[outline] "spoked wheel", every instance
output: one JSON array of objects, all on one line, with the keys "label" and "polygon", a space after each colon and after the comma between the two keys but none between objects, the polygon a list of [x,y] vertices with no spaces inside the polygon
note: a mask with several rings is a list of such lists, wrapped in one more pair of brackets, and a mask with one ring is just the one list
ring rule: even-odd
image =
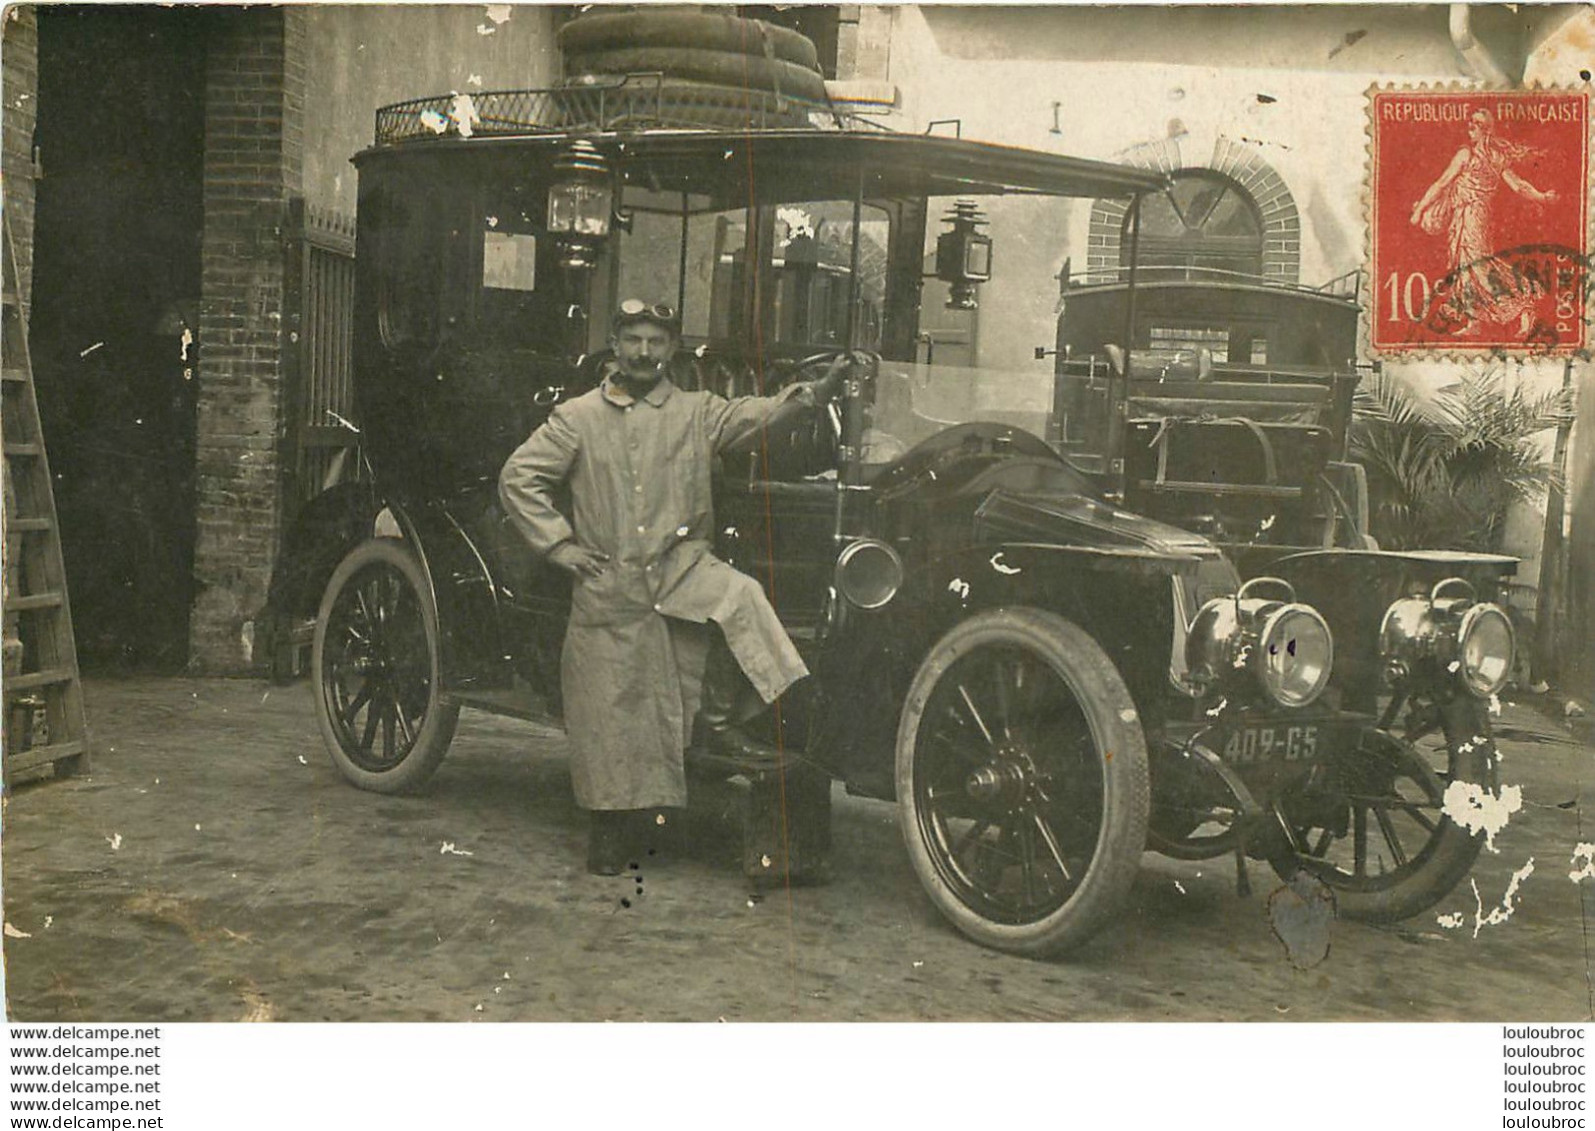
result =
[{"label": "spoked wheel", "polygon": [[[1488,783],[1490,774],[1485,744],[1457,743],[1454,749],[1437,736],[1410,742],[1386,730],[1367,731],[1357,749],[1318,768],[1302,789],[1284,800],[1281,810],[1303,853],[1274,861],[1275,871],[1288,880],[1298,867],[1316,876],[1334,891],[1339,915],[1374,922],[1394,922],[1422,912],[1443,899],[1470,870],[1480,850],[1483,838],[1456,825],[1443,811],[1445,790],[1452,780]],[[1481,717],[1479,734],[1489,731]]]},{"label": "spoked wheel", "polygon": [[321,605],[313,644],[312,673],[318,692],[318,720],[334,763],[353,784],[376,792],[395,793],[418,788],[432,775],[447,751],[457,723],[459,705],[444,703],[441,697],[437,615],[426,579],[413,554],[398,539],[376,538],[359,545],[333,572]]},{"label": "spoked wheel", "polygon": [[1032,608],[983,613],[957,626],[939,641],[917,672],[907,698],[897,740],[896,779],[901,827],[914,869],[934,903],[963,933],[988,946],[1028,955],[1052,954],[1083,942],[1114,914],[1133,882],[1146,839],[1149,793],[1146,747],[1133,702],[1110,659],[1089,635],[1061,617]]}]

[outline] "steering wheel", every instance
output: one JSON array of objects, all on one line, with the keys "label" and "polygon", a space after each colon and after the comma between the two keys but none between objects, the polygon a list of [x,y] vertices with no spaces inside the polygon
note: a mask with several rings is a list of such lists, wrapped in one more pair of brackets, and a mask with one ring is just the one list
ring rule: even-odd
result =
[{"label": "steering wheel", "polygon": [[[843,417],[835,397],[821,401],[805,427],[800,427],[789,434],[788,439],[805,475],[812,475],[836,469],[843,436]],[[838,359],[850,357],[850,351],[836,348],[814,352],[794,359],[776,359],[769,364],[769,372],[778,379],[767,383],[784,389],[800,382],[816,381],[826,376]]]},{"label": "steering wheel", "polygon": [[852,352],[839,348],[830,348],[812,353],[797,359],[776,359],[770,364],[773,369],[790,375],[793,380],[804,379],[803,375],[809,370],[818,367],[823,363],[827,365],[837,357],[846,355]]},{"label": "steering wheel", "polygon": [[[772,369],[784,375],[783,387],[802,381],[816,380],[827,375],[832,364],[839,358],[853,358],[864,351],[849,351],[838,347],[814,352],[794,360],[781,359],[772,363]],[[833,399],[820,405],[820,418],[829,422],[832,445],[841,444],[843,428],[841,415]],[[815,430],[817,434],[819,426],[817,421]],[[859,364],[855,359],[852,364]]]}]

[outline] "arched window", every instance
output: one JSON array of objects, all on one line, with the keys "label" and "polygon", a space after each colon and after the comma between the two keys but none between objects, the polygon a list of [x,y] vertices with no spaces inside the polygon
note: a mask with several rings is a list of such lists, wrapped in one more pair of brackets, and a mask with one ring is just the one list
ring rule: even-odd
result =
[{"label": "arched window", "polygon": [[[1216,271],[1257,277],[1264,273],[1264,227],[1260,210],[1250,194],[1231,178],[1208,169],[1185,169],[1174,172],[1172,185],[1160,194],[1146,197],[1142,203],[1139,254],[1141,268],[1174,268],[1193,272]],[[1120,266],[1129,266],[1130,242],[1126,215],[1120,241]]]},{"label": "arched window", "polygon": [[[1256,145],[1218,137],[1210,153],[1197,157],[1188,138],[1169,138],[1133,147],[1119,156],[1127,163],[1169,173],[1175,181],[1169,193],[1147,198],[1143,204],[1141,263],[1180,268],[1196,266],[1239,271],[1283,284],[1299,283],[1302,225],[1291,192],[1279,173],[1261,156]],[[1091,208],[1087,254],[1088,274],[1099,280],[1123,279],[1128,261],[1126,202],[1121,199],[1099,199]]]}]

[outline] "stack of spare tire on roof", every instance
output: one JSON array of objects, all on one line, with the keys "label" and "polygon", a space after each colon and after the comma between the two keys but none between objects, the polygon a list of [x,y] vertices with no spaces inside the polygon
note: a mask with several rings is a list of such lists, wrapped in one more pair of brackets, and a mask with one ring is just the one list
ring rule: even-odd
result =
[{"label": "stack of spare tire on roof", "polygon": [[626,84],[635,124],[713,128],[765,128],[809,125],[809,114],[827,105],[824,79],[813,42],[798,32],[762,21],[714,11],[650,8],[631,10],[604,8],[574,18],[558,30],[567,87],[605,87],[638,75]]}]

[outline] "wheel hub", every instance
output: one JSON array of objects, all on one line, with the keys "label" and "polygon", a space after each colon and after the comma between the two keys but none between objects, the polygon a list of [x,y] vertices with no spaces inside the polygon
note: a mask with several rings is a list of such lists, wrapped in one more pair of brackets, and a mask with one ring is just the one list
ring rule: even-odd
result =
[{"label": "wheel hub", "polygon": [[390,673],[393,665],[387,650],[379,646],[373,645],[352,656],[351,665],[354,671],[360,675],[379,678]]},{"label": "wheel hub", "polygon": [[965,780],[965,791],[975,801],[1017,807],[1035,799],[1039,775],[1031,759],[1016,747],[1004,746],[998,752],[998,760],[982,765],[971,772]]}]

